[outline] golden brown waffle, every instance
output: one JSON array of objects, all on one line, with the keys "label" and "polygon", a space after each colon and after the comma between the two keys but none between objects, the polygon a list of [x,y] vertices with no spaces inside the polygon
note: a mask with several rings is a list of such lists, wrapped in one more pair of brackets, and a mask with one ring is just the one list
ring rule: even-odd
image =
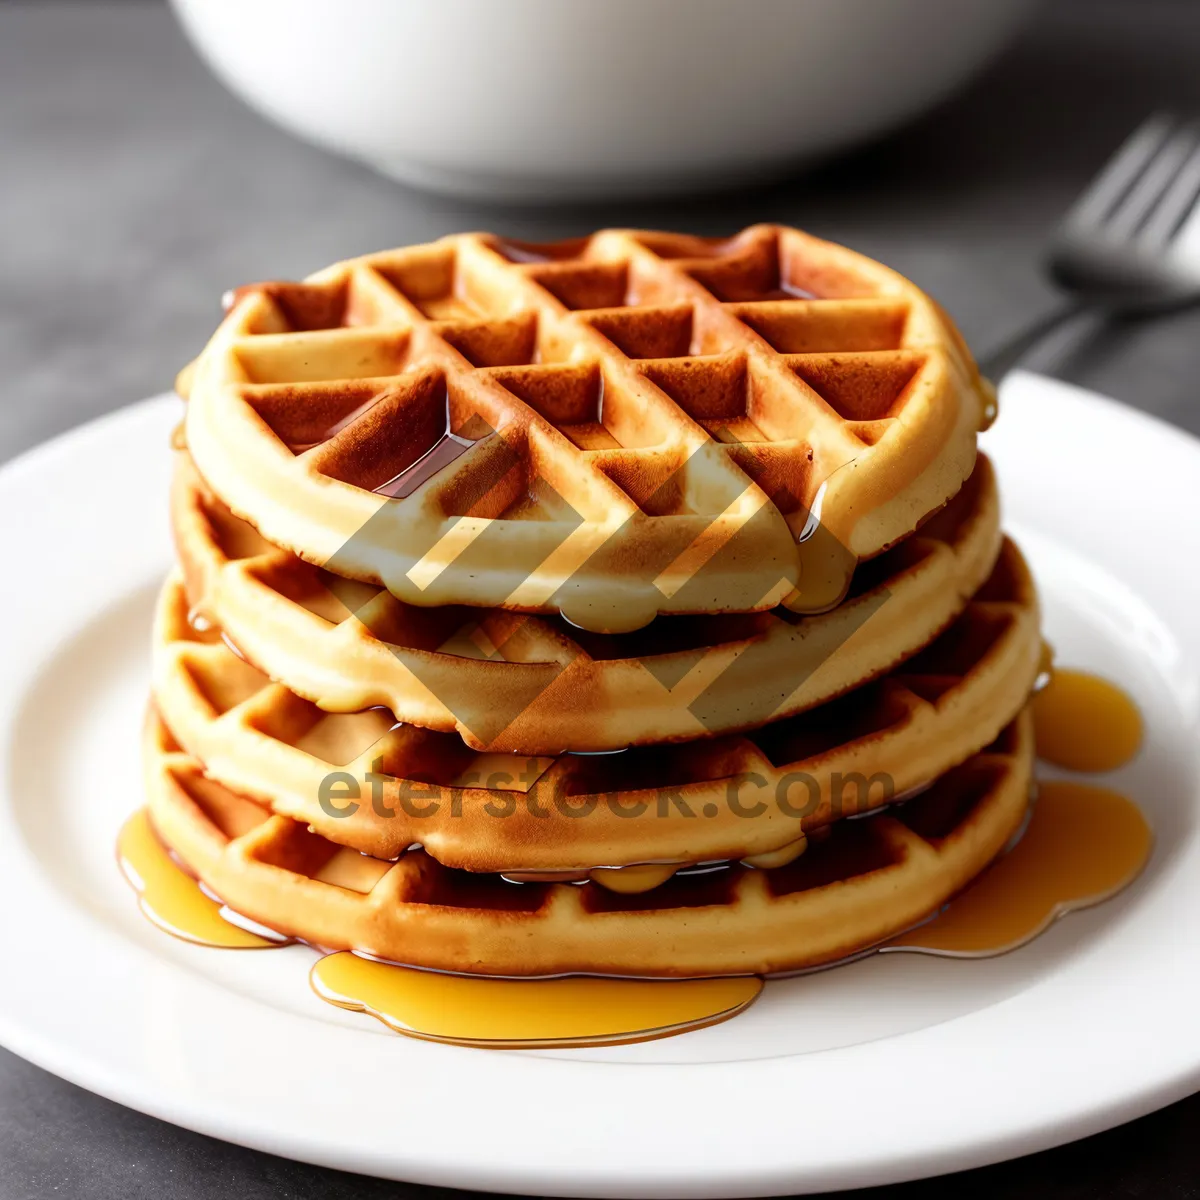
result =
[{"label": "golden brown waffle", "polygon": [[936,305],[903,277],[857,254],[785,227],[755,226],[728,240],[609,229],[575,242],[534,246],[471,234],[337,264],[300,284],[257,284],[233,294],[229,315],[179,384],[189,397],[185,440],[215,494],[272,541],[335,573],[384,586],[411,605],[459,604],[563,614],[582,628],[610,632],[640,628],[657,614],[764,611],[784,600],[797,611],[821,611],[839,600],[856,558],[871,557],[902,538],[954,494],[973,468],[976,435],[993,403],[960,339]]},{"label": "golden brown waffle", "polygon": [[344,848],[230,791],[205,775],[197,760],[181,752],[154,712],[147,724],[145,759],[149,808],[153,824],[169,847],[232,910],[264,926],[328,949],[354,949],[391,961],[441,970],[514,976],[585,973],[675,977],[793,970],[837,961],[922,921],[978,874],[1017,832],[1026,811],[1033,755],[1032,726],[1026,709],[995,743],[946,775],[919,797],[868,819],[836,822],[827,838],[787,866],[768,871],[736,866],[703,874],[679,875],[644,895],[622,895],[592,884],[518,884],[448,868],[417,850],[390,864]]},{"label": "golden brown waffle", "polygon": [[234,517],[205,487],[186,454],[179,454],[172,494],[172,524],[190,598],[198,618],[216,622],[244,656],[271,677],[330,712],[353,712],[384,705],[406,723],[457,733],[474,749],[537,754],[609,750],[731,732],[811,708],[885,671],[933,639],[958,613],[988,576],[1000,547],[999,503],[991,464],[981,455],[972,477],[950,504],[910,538],[858,571],[848,599],[831,613],[800,618],[786,612],[659,618],[647,631],[622,635],[587,635],[558,618],[461,607],[433,609],[407,605],[382,589],[341,580],[264,541],[251,526]]},{"label": "golden brown waffle", "polygon": [[160,603],[155,634],[155,695],[160,710],[181,743],[215,779],[307,825],[330,840],[382,858],[393,858],[415,842],[444,864],[479,872],[584,871],[595,867],[734,859],[803,847],[802,837],[843,815],[866,810],[932,780],[991,741],[1025,703],[1037,675],[1041,650],[1036,593],[1016,546],[1007,542],[989,580],[948,630],[895,672],[808,713],[741,735],[595,755],[528,756],[472,752],[457,735],[397,725],[385,709],[328,715],[234,655],[215,628],[199,633],[188,623],[186,594],[177,575],[167,584]]}]

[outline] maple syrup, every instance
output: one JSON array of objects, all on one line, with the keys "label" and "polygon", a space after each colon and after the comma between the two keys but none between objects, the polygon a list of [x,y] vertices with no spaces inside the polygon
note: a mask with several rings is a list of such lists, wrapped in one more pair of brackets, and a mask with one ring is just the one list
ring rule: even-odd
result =
[{"label": "maple syrup", "polygon": [[823,613],[836,607],[847,596],[858,562],[858,558],[821,523],[823,504],[828,484],[827,479],[818,488],[804,526],[797,539],[800,563],[799,586],[788,595],[783,602],[785,607],[792,612],[805,615]]},{"label": "maple syrup", "polygon": [[1122,689],[1100,677],[1084,671],[1055,669],[1045,686],[1032,701],[1038,756],[1045,761],[1070,770],[1093,773],[1107,772],[1123,766],[1135,756],[1143,740],[1143,722],[1136,704]]},{"label": "maple syrup", "polygon": [[[369,1014],[397,1032],[430,1040],[493,1048],[601,1046],[661,1038],[725,1021],[755,1002],[764,980],[751,976],[682,980],[637,980],[581,976],[520,980],[449,974],[411,968],[344,951],[321,956],[309,976],[316,995],[336,1006]],[[1117,791],[1071,781],[1043,782],[1025,830],[1010,849],[927,922],[875,948],[878,953],[909,951],[952,957],[992,957],[1027,943],[1064,914],[1107,900],[1134,880],[1149,858],[1153,836],[1138,806]],[[144,809],[127,820],[117,843],[121,870],[138,894],[141,911],[159,928],[191,943],[224,948],[268,949],[290,941],[233,913],[188,873],[156,835]],[[1141,740],[1141,719],[1132,700],[1112,684],[1082,672],[1059,672],[1034,702],[1041,756],[1080,770],[1107,770],[1132,756]],[[806,849],[804,839],[786,849],[794,856]],[[675,864],[651,864],[651,871],[675,870]]]},{"label": "maple syrup", "polygon": [[461,437],[447,431],[440,438],[425,454],[389,480],[373,489],[374,493],[394,499],[402,499],[410,495],[463,454],[468,449],[475,444],[472,440]]},{"label": "maple syrup", "polygon": [[223,628],[221,631],[221,640],[224,645],[232,654],[243,662],[250,663],[245,654],[235,642],[230,638]]},{"label": "maple syrup", "polygon": [[525,1048],[610,1045],[654,1039],[701,1028],[729,1019],[749,1006],[760,994],[764,981],[756,975],[684,980],[641,980],[579,976],[524,980],[446,974],[383,963],[346,951],[321,957],[312,968],[310,980],[316,994],[334,1005],[374,1016],[395,1031],[430,1040],[480,1047]]},{"label": "maple syrup", "polygon": [[781,279],[776,287],[757,293],[751,294],[748,298],[756,301],[799,300],[811,300],[819,298],[817,294],[801,287],[786,280]]},{"label": "maple syrup", "polygon": [[189,609],[185,620],[192,631],[203,636],[212,632],[217,628],[215,620],[197,603]]},{"label": "maple syrup", "polygon": [[196,944],[227,949],[268,949],[287,944],[289,940],[278,935],[263,936],[236,922],[221,903],[205,893],[198,881],[181,867],[155,833],[146,810],[142,809],[132,815],[121,829],[117,845],[117,858],[122,873],[137,894],[141,911],[156,926],[182,940]]},{"label": "maple syrup", "polygon": [[300,455],[328,442],[344,430],[381,400],[384,393],[378,393],[370,396],[350,411],[305,441],[291,441],[287,443],[289,450],[296,455]]},{"label": "maple syrup", "polygon": [[1054,651],[1052,646],[1043,639],[1040,649],[1039,658],[1033,689],[1034,694],[1041,693],[1049,683],[1054,671]]},{"label": "maple syrup", "polygon": [[928,922],[886,943],[883,950],[909,949],[955,956],[992,957],[1027,943],[1066,913],[1097,904],[1121,891],[1139,875],[1151,853],[1151,831],[1139,807],[1117,791],[1076,782],[1058,781],[1041,784],[1027,827],[1015,845]]},{"label": "maple syrup", "polygon": [[[497,1048],[611,1045],[664,1037],[725,1021],[749,1006],[760,993],[764,981],[755,975],[678,981],[617,979],[587,976],[518,980],[447,974],[386,963],[347,951],[321,956],[309,975],[315,994],[336,1006],[372,1015],[397,1032],[431,1040]],[[928,922],[878,947],[882,953],[904,950],[958,957],[993,957],[1025,944],[1063,915],[1110,898],[1134,880],[1148,859],[1152,838],[1139,808],[1118,792],[1072,782],[1044,783],[1025,832],[1011,849]],[[219,903],[169,854],[142,810],[129,819],[119,836],[118,855],[123,872],[138,893],[141,910],[158,927],[190,943],[226,948],[273,948],[289,941],[248,922]]]},{"label": "maple syrup", "polygon": [[997,391],[994,384],[986,378],[981,378],[980,383],[983,402],[979,432],[985,432],[991,428],[998,416],[999,410]]},{"label": "maple syrup", "polygon": [[789,611],[802,615],[818,614],[830,611],[842,602],[849,591],[858,562],[858,558],[822,527],[817,534],[802,544],[800,554],[800,586],[783,601]]}]

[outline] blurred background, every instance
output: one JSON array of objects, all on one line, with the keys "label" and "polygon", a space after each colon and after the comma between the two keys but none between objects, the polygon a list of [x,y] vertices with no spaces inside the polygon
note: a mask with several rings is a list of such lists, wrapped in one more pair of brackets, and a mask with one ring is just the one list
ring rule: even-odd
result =
[{"label": "blurred background", "polygon": [[[592,13],[592,25],[562,46],[523,39],[519,16],[534,0],[494,6],[511,17],[473,39],[457,37],[451,17],[428,29],[399,22],[362,66],[316,22],[307,39],[294,37],[305,22],[266,11],[287,0],[179,0],[228,75],[276,87],[282,108],[308,97],[310,114],[336,107],[332,81],[356,76],[405,82],[407,90],[367,90],[346,120],[360,131],[414,127],[424,143],[520,157],[531,125],[603,142],[604,127],[666,94],[676,101],[645,122],[690,120],[692,130],[720,126],[726,144],[707,148],[682,197],[590,199],[594,180],[575,180],[583,196],[565,205],[540,203],[537,179],[521,203],[489,199],[496,189],[474,180],[484,199],[420,192],[294,137],[235,98],[203,63],[168,5],[151,0],[0,0],[0,220],[0,363],[8,392],[0,414],[0,452],[6,457],[79,421],[165,388],[217,323],[221,293],[242,281],[302,275],[339,258],[473,227],[544,239],[617,223],[727,233],[754,221],[784,221],[848,244],[907,273],[948,307],[977,351],[985,351],[1054,300],[1037,262],[1045,237],[1071,199],[1129,131],[1155,108],[1200,113],[1200,5],[1188,0],[915,0],[981,14],[999,5],[959,74],[996,52],[962,87],[901,127],[791,171],[770,162],[775,182],[736,184],[765,164],[726,164],[723,157],[794,128],[817,138],[900,64],[917,58],[945,74],[943,24],[928,20],[889,27],[863,61],[809,54],[790,77],[772,42],[791,45],[814,35],[778,23],[809,0],[742,0],[741,12],[771,14],[741,40],[730,40],[711,13],[740,7],[729,0],[652,0],[637,18],[639,0],[557,4],[571,20]],[[1139,325],[1073,328],[1045,350],[1060,373],[1200,430],[1192,383],[1200,319],[1186,311]],[[589,93],[587,63],[598,55],[619,63],[597,79],[626,78],[629,87]],[[261,57],[271,24],[286,32],[272,62]],[[645,171],[655,169],[654,143],[633,136]],[[764,57],[787,87],[761,88]],[[860,0],[880,15],[911,0]],[[747,89],[760,88],[761,100],[736,108]],[[710,26],[682,36],[707,10]],[[235,18],[233,31],[219,29],[221,11]],[[842,29],[843,48],[866,35]],[[585,152],[563,169],[579,171]]]}]

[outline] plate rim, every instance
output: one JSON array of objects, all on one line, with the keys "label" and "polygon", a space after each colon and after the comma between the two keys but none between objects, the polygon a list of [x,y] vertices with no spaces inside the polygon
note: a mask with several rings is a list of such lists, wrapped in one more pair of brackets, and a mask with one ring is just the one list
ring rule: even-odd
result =
[{"label": "plate rim", "polygon": [[[1075,1077],[1022,1094],[1020,1111],[974,1091],[953,1064],[966,1056],[976,1083],[1011,1074],[1013,1047],[989,1036],[1018,1020],[1032,993],[1064,991],[1061,976],[965,1016],[879,1041],[783,1058],[691,1065],[599,1063],[478,1052],[402,1039],[371,1039],[371,1064],[354,1053],[359,1033],[268,1007],[165,963],[57,897],[16,829],[10,795],[12,721],[36,669],[37,635],[21,653],[10,632],[0,634],[0,652],[13,649],[17,667],[0,678],[0,893],[25,886],[71,937],[87,937],[84,966],[100,964],[124,980],[150,980],[214,1014],[211,1024],[195,1028],[188,1064],[204,1076],[190,1093],[138,1050],[137,1016],[114,995],[100,997],[97,1031],[89,1037],[57,1007],[0,991],[0,1045],[95,1093],[180,1126],[256,1149],[326,1166],[433,1185],[563,1196],[643,1195],[712,1197],[779,1194],[890,1183],[975,1167],[1084,1137],[1171,1103],[1200,1086],[1200,1027],[1165,1050],[1157,1035],[1166,1022],[1146,1022],[1112,1047],[1102,1070],[1083,1053],[1064,1059],[1065,1046],[1100,1045],[1112,1032],[1092,1006],[1072,1013],[1072,1037],[1036,1041],[1041,1063],[1070,1062]],[[1093,427],[1110,425],[1112,436],[1171,446],[1200,468],[1200,441],[1169,423],[1072,385],[1019,371],[1004,382],[1002,408],[1037,404],[1043,415],[1091,409]],[[81,456],[96,460],[95,447],[111,437],[126,441],[168,427],[168,392],[105,415],[28,450],[0,466],[0,503]],[[397,1088],[388,1114],[372,1111],[353,1132],[330,1123],[330,1087],[341,1087],[340,1111],[356,1088],[379,1094],[379,1067],[421,1073],[422,1103]],[[282,1096],[261,1080],[294,1079],[293,1037],[313,1037],[338,1067],[318,1080],[325,1112],[306,1111],[301,1096]],[[828,1101],[833,1118],[767,1103],[736,1129],[696,1096],[788,1097],[799,1091]],[[221,1066],[238,1066],[218,1035],[225,1019],[247,1022],[264,1037],[250,1081],[221,1079]],[[80,963],[39,958],[39,945],[17,927],[6,956],[25,956],[57,984],[69,984]],[[497,1096],[535,1106],[536,1139],[490,1127]],[[921,1086],[942,1097],[941,1109],[923,1127],[906,1100],[906,1070],[921,1066]],[[1106,1011],[1147,1007],[1130,978],[1105,980]],[[581,1110],[603,1111],[603,1121],[571,1118],[572,1105],[548,1102],[563,1084],[587,1091]],[[36,545],[47,516],[29,505],[12,537]],[[113,475],[117,505],[137,514],[137,485]],[[1175,973],[1200,1001],[1200,972],[1180,962]],[[847,1122],[838,1102],[850,1097],[862,1121]],[[1170,994],[1172,1014],[1188,1007],[1183,986]],[[469,1156],[455,1134],[466,1126],[474,1131]],[[3,595],[0,610],[34,602]],[[454,1105],[455,1121],[438,1120],[440,1105]],[[62,613],[82,611],[77,597],[66,597]],[[655,1112],[652,1128],[636,1117]],[[1190,581],[1200,597],[1200,573]]]}]

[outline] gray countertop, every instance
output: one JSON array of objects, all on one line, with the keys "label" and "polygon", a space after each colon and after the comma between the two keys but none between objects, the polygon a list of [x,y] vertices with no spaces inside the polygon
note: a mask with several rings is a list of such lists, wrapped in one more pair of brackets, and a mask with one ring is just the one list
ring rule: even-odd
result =
[{"label": "gray countertop", "polygon": [[[1055,300],[1038,271],[1038,250],[1048,228],[1123,135],[1153,108],[1200,112],[1200,5],[1186,0],[1065,0],[1048,4],[1027,34],[968,91],[902,134],[784,184],[675,203],[621,204],[553,211],[499,210],[417,194],[300,144],[260,121],[220,88],[190,52],[165,9],[144,4],[13,4],[0,2],[0,368],[6,392],[0,410],[0,460],[93,416],[163,389],[210,332],[225,288],[250,279],[299,276],[338,258],[466,228],[491,228],[521,237],[557,237],[612,223],[726,233],[757,220],[781,220],[845,242],[898,268],[940,298],[981,353]],[[0,1050],[0,1197],[99,1196],[379,1196],[431,1190],[360,1180],[220,1144],[91,1097]],[[956,1195],[967,1185],[978,1195],[1047,1197],[1196,1196],[1200,1162],[1194,1134],[1200,1103],[1195,1097],[1163,1112],[1077,1145],[953,1179],[886,1190],[887,1197]],[[1079,324],[1046,350],[1036,363],[1200,433],[1200,309],[1137,324]]]}]

